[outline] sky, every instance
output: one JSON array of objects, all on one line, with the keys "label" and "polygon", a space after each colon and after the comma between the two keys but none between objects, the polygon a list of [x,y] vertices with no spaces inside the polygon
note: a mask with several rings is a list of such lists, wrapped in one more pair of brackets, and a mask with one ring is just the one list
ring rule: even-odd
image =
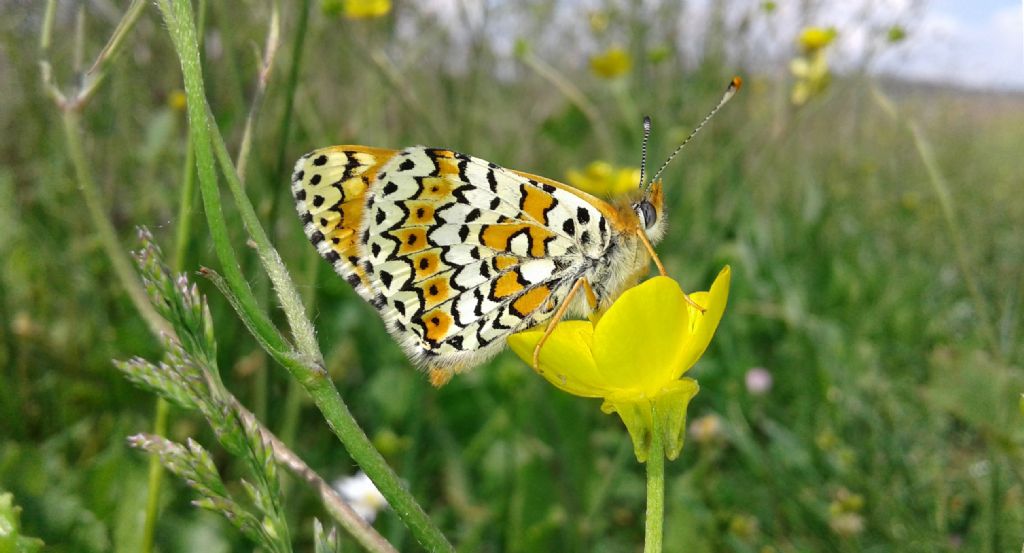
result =
[{"label": "sky", "polygon": [[[769,14],[762,9],[766,0],[682,0],[685,15],[679,23],[682,50],[698,58],[705,31],[710,31],[709,14],[717,7],[725,6],[726,18],[733,19],[731,27],[753,66],[772,72],[786,66],[795,53],[795,39],[803,25],[834,26],[840,33],[829,54],[832,66],[839,71],[861,65],[867,52],[878,52],[869,67],[875,72],[908,79],[952,84],[974,88],[1024,91],[1024,0],[774,0],[775,10]],[[621,10],[644,9],[654,12],[662,0],[569,0],[561,0],[553,15],[557,24],[552,26],[564,38],[570,38],[564,47],[576,55],[589,56],[598,46],[590,35],[586,14],[613,6]],[[509,6],[502,0],[424,0],[420,5],[457,30],[464,23],[461,16],[478,14],[481,2],[496,6]],[[510,57],[517,37],[514,24],[503,20],[487,33],[498,49],[507,51]],[[894,24],[907,29],[907,39],[895,45],[885,43],[886,29]]]},{"label": "sky", "polygon": [[925,4],[919,20],[913,23],[917,28],[902,46],[887,53],[879,61],[879,70],[912,78],[953,83],[972,87],[985,88],[1024,90],[1024,0],[932,0]]}]

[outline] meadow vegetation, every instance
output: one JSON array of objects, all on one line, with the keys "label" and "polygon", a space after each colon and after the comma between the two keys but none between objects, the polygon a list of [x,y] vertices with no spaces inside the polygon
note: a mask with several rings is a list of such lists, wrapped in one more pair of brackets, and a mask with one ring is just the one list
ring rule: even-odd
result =
[{"label": "meadow vegetation", "polygon": [[[687,29],[680,3],[616,3],[591,11],[549,2],[456,4],[450,13],[399,1],[381,17],[346,18],[338,2],[282,3],[276,35],[273,2],[198,2],[206,97],[263,227],[283,258],[317,331],[326,369],[356,419],[432,520],[459,551],[638,551],[644,539],[644,474],[620,421],[599,412],[598,403],[558,392],[509,352],[435,391],[409,364],[373,311],[310,248],[292,206],[288,178],[294,158],[318,146],[353,143],[392,148],[418,144],[450,147],[506,166],[566,181],[598,160],[614,168],[638,166],[642,115],[654,119],[651,157],[657,165],[703,116],[735,73],[747,84],[664,175],[670,232],[658,249],[671,275],[688,289],[704,290],[727,263],[733,268],[729,305],[710,349],[690,373],[702,387],[688,408],[692,431],[679,459],[666,463],[666,552],[1017,551],[1024,540],[1023,346],[1024,95],[909,83],[853,70],[831,77],[796,106],[786,64],[767,65],[745,41],[743,21],[774,17],[765,4],[726,2],[706,30]],[[129,446],[126,436],[153,430],[156,397],[127,381],[111,360],[162,357],[158,317],[143,318],[109,251],[139,250],[136,227],[148,226],[175,272],[186,272],[209,301],[220,379],[241,404],[328,482],[358,469],[302,388],[261,348],[220,291],[195,271],[220,267],[196,184],[180,63],[158,9],[146,2],[87,102],[62,110],[40,76],[40,59],[48,60],[57,88],[74,90],[118,25],[127,3],[54,3],[52,42],[40,49],[46,2],[10,2],[0,17],[0,423],[0,486],[21,509],[21,533],[43,539],[51,551],[138,551],[145,539],[149,469],[146,454]],[[253,545],[225,519],[190,505],[195,493],[176,478],[164,477],[154,532],[158,551],[242,551]],[[222,180],[224,211],[231,241],[259,305],[282,330],[287,318]],[[166,436],[203,443],[233,493],[251,467],[216,444],[219,436],[195,411],[170,407]],[[329,522],[317,493],[281,470],[284,515],[297,550],[312,550],[314,516]],[[416,540],[394,511],[385,510],[373,525],[398,551],[417,550]],[[676,47],[686,31],[703,37],[696,52]],[[799,57],[796,28],[776,31]],[[890,31],[879,35],[880,48],[897,48]]]}]

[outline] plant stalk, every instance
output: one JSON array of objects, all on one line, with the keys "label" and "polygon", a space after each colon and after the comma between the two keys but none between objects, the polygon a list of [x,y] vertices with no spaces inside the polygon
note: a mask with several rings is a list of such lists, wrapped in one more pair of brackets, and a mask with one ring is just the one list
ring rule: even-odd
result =
[{"label": "plant stalk", "polygon": [[[400,481],[358,425],[323,368],[322,355],[296,289],[278,254],[267,238],[244,191],[216,126],[211,123],[200,69],[196,33],[188,0],[159,0],[158,4],[181,62],[187,99],[190,125],[196,156],[200,187],[216,252],[225,272],[226,281],[236,298],[245,318],[273,356],[306,388],[334,432],[353,458],[374,482],[399,517],[407,526],[423,547],[429,551],[452,551],[452,547]],[[228,237],[221,207],[214,166],[213,148],[217,150],[222,169],[251,238],[278,294],[295,338],[298,351],[293,353],[289,344],[258,307],[251,290],[242,275]]]},{"label": "plant stalk", "polygon": [[663,431],[660,419],[652,405],[652,432],[650,448],[646,462],[647,468],[647,504],[645,526],[645,540],[644,553],[660,553],[662,549],[664,514],[664,473],[665,457],[663,441]]}]

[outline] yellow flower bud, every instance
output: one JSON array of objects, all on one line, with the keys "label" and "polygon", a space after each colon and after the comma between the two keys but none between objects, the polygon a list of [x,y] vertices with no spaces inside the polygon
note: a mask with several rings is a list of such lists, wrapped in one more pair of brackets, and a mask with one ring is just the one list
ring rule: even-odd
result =
[{"label": "yellow flower bud", "polygon": [[631,69],[632,65],[632,61],[630,55],[623,49],[619,47],[613,47],[600,54],[593,56],[590,61],[590,67],[593,72],[600,77],[608,79],[612,79],[628,73]]}]

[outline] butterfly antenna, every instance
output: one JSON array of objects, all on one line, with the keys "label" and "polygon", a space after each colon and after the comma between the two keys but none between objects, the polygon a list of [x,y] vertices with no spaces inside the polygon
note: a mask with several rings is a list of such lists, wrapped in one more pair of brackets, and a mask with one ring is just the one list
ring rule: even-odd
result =
[{"label": "butterfly antenna", "polygon": [[644,179],[647,157],[647,149],[651,128],[651,120],[649,116],[645,116],[643,120],[642,158],[641,161],[640,174],[639,187],[643,188],[645,183]]},{"label": "butterfly antenna", "polygon": [[732,98],[742,85],[742,81],[740,77],[734,77],[730,82],[727,89],[718,103],[705,117],[689,135],[672,153],[662,165],[651,179],[651,182],[656,182],[664,170],[674,158],[687,144],[708,122],[716,113],[721,108]]}]

